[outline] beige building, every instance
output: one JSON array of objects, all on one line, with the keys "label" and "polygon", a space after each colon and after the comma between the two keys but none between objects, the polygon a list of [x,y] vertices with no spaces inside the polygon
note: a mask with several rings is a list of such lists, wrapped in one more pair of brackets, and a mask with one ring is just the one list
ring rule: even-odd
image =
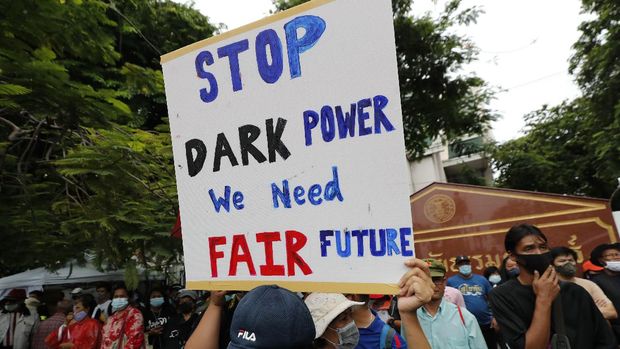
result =
[{"label": "beige building", "polygon": [[[475,152],[471,153],[467,151],[459,152],[453,142],[444,144],[439,138],[432,142],[426,151],[423,158],[416,160],[407,159],[410,177],[410,195],[434,182],[462,182],[463,176],[474,176],[480,178],[486,185],[490,185],[493,179],[490,159],[482,152]],[[489,135],[464,136],[461,140],[466,149],[476,148],[489,140]]]}]

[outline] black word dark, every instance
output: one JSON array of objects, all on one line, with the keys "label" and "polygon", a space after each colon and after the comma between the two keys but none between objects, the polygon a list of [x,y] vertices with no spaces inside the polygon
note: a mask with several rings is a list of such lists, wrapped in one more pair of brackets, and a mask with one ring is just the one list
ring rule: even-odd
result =
[{"label": "black word dark", "polygon": [[[267,156],[253,144],[258,139],[262,132],[261,128],[250,124],[242,126],[238,128],[238,135],[240,147],[239,152],[241,159],[241,164],[246,167],[249,163],[250,154],[258,163],[262,163],[268,160],[270,164],[276,161],[276,152],[282,159],[286,160],[291,154],[281,139],[287,123],[287,119],[278,118],[274,127],[274,119],[269,119],[265,120],[265,134],[267,138]],[[207,157],[207,148],[204,142],[199,139],[191,139],[185,143],[186,154],[188,173],[190,177],[196,176],[202,169]],[[240,165],[237,157],[224,133],[219,133],[216,138],[213,161],[213,172],[218,172],[220,169],[222,158],[226,157],[233,167]]]}]

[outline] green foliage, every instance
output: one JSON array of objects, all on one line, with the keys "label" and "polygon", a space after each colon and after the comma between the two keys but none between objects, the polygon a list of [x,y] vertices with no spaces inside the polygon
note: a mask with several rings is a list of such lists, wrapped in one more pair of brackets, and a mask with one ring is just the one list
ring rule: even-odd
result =
[{"label": "green foliage", "polygon": [[[460,71],[463,66],[476,58],[475,46],[468,40],[450,32],[451,27],[458,24],[467,25],[475,21],[479,13],[477,8],[460,9],[461,2],[457,0],[448,2],[443,13],[437,18],[432,18],[429,14],[418,17],[410,15],[411,0],[392,0],[398,67],[406,146],[411,156],[418,157],[422,156],[428,144],[427,140],[442,137],[446,140],[453,140],[467,134],[480,134],[487,130],[495,116],[487,106],[493,94],[484,81],[475,75],[461,75]],[[300,0],[273,0],[277,10],[283,10],[306,1]]]},{"label": "green foliage", "polygon": [[175,221],[177,209],[175,185],[162,75],[159,64],[159,52],[167,52],[212,35],[216,30],[203,15],[188,6],[165,0],[66,1],[48,0],[0,1],[0,228],[3,240],[3,251],[0,255],[0,276],[43,265],[53,269],[72,259],[82,260],[87,250],[102,268],[119,268],[133,262],[152,269],[162,269],[179,256],[180,242],[169,238],[168,234]]},{"label": "green foliage", "polygon": [[494,152],[495,165],[499,172],[498,184],[505,187],[608,198],[616,186],[616,180],[620,175],[620,71],[620,2],[604,0],[583,0],[583,11],[591,14],[591,18],[580,25],[581,37],[574,45],[575,52],[571,60],[571,68],[581,89],[582,96],[572,101],[551,108],[545,107],[528,115],[527,135],[497,147]]}]

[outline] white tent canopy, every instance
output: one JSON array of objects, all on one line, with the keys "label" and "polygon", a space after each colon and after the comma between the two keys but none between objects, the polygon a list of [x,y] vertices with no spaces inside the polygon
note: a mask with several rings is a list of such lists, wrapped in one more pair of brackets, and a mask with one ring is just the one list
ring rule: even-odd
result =
[{"label": "white tent canopy", "polygon": [[43,286],[51,285],[74,284],[81,284],[105,281],[112,281],[123,280],[124,276],[124,271],[122,270],[103,272],[98,271],[94,266],[88,264],[84,266],[80,266],[70,263],[64,267],[55,271],[50,271],[43,268],[37,268],[2,278],[0,278],[0,299],[13,288],[22,288],[29,292],[33,290],[41,290]]}]

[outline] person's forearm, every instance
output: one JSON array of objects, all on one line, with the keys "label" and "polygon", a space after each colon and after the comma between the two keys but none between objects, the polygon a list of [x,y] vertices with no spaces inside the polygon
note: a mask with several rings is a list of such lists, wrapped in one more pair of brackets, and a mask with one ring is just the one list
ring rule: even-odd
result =
[{"label": "person's forearm", "polygon": [[222,306],[210,304],[204,314],[201,320],[185,345],[185,349],[218,349],[219,343],[219,335],[222,312]]},{"label": "person's forearm", "polygon": [[605,305],[606,306],[599,307],[599,309],[603,315],[605,319],[610,320],[616,319],[618,316],[615,308],[611,302],[610,302]]},{"label": "person's forearm", "polygon": [[417,317],[415,313],[413,314],[401,313],[401,322],[406,329],[406,339],[408,348],[413,349],[432,349],[424,333]]},{"label": "person's forearm", "polygon": [[547,348],[549,342],[551,319],[551,302],[547,302],[537,299],[531,324],[525,335],[525,349],[534,349]]}]

